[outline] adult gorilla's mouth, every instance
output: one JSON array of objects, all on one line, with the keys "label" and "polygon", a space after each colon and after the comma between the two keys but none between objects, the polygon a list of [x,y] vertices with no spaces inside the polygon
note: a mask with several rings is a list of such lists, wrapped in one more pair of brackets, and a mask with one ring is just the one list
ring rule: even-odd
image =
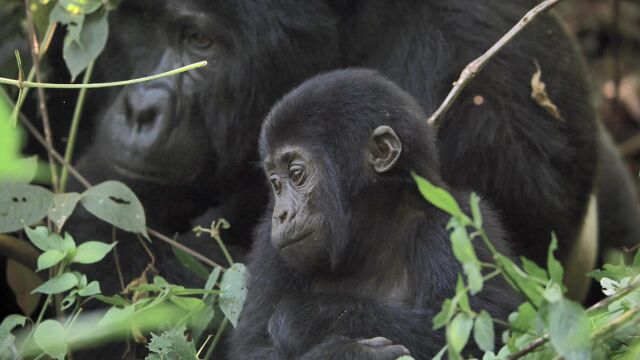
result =
[{"label": "adult gorilla's mouth", "polygon": [[174,172],[168,171],[165,169],[147,166],[147,167],[134,168],[118,163],[112,162],[111,165],[118,173],[131,180],[149,182],[164,185],[182,185],[194,181],[198,174],[196,171],[185,176],[179,176]]},{"label": "adult gorilla's mouth", "polygon": [[279,243],[278,246],[279,250],[283,250],[288,247],[295,244],[299,243],[313,235],[313,231],[309,231],[303,235],[292,239],[287,239]]}]

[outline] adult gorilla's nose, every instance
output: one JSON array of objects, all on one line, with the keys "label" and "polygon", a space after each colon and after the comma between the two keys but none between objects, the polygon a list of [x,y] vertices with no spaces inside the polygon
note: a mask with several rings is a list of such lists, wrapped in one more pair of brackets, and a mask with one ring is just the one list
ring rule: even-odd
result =
[{"label": "adult gorilla's nose", "polygon": [[173,104],[170,93],[162,88],[156,88],[136,87],[127,93],[124,100],[125,113],[127,125],[137,132],[144,132],[151,131],[157,127],[164,128],[168,126],[173,114]]}]

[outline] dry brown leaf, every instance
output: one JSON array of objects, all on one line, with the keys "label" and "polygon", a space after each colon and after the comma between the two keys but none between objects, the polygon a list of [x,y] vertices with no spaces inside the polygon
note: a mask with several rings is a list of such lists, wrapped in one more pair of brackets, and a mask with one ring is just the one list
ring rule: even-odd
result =
[{"label": "dry brown leaf", "polygon": [[30,316],[38,306],[41,296],[39,293],[31,294],[31,291],[42,284],[43,282],[40,277],[28,268],[14,260],[10,259],[7,260],[6,271],[7,283],[16,297],[16,301],[25,316]]},{"label": "dry brown leaf", "polygon": [[541,77],[542,73],[538,63],[536,61],[536,65],[537,71],[533,75],[531,79],[531,85],[532,91],[531,95],[534,100],[542,107],[548,111],[553,117],[559,120],[564,121],[557,107],[551,100],[548,95],[546,91],[546,84],[542,82]]}]

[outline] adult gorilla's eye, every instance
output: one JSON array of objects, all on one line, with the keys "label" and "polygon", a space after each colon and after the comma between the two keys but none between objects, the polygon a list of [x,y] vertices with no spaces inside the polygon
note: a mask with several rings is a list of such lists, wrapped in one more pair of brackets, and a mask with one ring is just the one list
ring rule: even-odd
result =
[{"label": "adult gorilla's eye", "polygon": [[190,46],[201,49],[205,49],[211,46],[213,42],[211,38],[204,34],[196,32],[189,32],[187,37],[187,41]]},{"label": "adult gorilla's eye", "polygon": [[276,194],[280,194],[282,189],[282,186],[281,182],[276,176],[270,178],[270,181],[274,190]]},{"label": "adult gorilla's eye", "polygon": [[304,182],[305,178],[305,172],[303,167],[299,165],[292,165],[289,170],[289,177],[293,183],[297,185],[301,185]]}]

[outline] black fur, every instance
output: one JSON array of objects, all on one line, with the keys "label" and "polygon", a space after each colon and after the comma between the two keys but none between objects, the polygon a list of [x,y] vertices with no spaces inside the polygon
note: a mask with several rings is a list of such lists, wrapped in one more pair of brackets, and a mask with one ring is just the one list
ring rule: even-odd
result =
[{"label": "black fur", "polygon": [[[275,106],[264,124],[260,142],[263,157],[290,146],[305,149],[320,169],[315,174],[322,190],[303,194],[324,217],[331,233],[325,250],[317,253],[318,258],[329,253],[331,266],[310,272],[288,265],[271,243],[273,200],[257,233],[249,264],[250,278],[248,299],[232,343],[232,359],[265,359],[288,358],[321,359],[378,359],[393,358],[362,347],[355,340],[382,336],[407,348],[416,359],[430,358],[444,345],[443,332],[432,330],[432,320],[445,298],[453,296],[460,264],[454,259],[446,226],[450,217],[423,200],[410,174],[411,169],[441,187],[449,188],[439,175],[435,136],[424,120],[424,113],[413,99],[395,85],[370,70],[342,70],[315,77],[294,90]],[[373,129],[381,125],[392,127],[402,143],[402,151],[396,166],[386,174],[376,174],[366,160],[365,151]],[[491,280],[478,296],[472,297],[473,307],[486,309],[496,317],[503,319],[515,308],[518,299],[503,280]],[[482,211],[488,233],[500,251],[510,254],[499,220],[492,210],[484,206]],[[481,261],[491,261],[491,253],[476,238],[474,245]],[[461,206],[468,205],[468,193],[450,189]]]}]

